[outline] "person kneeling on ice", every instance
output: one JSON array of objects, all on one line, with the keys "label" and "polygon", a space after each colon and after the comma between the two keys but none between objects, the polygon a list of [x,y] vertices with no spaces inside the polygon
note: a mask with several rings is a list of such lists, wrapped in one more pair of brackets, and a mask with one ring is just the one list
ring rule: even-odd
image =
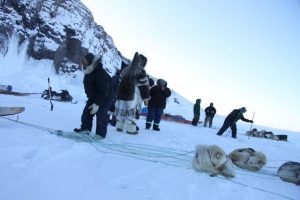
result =
[{"label": "person kneeling on ice", "polygon": [[166,99],[171,96],[171,90],[167,87],[167,83],[166,81],[162,79],[157,79],[157,84],[150,89],[150,99],[148,103],[148,112],[146,122],[146,129],[150,129],[153,119],[154,121],[153,126],[153,130],[158,131],[160,131],[159,125],[164,108],[165,110],[166,104]]},{"label": "person kneeling on ice", "polygon": [[96,136],[100,139],[106,138],[108,121],[107,116],[108,109],[111,101],[111,78],[104,68],[100,58],[89,53],[81,59],[84,75],[83,83],[86,95],[88,99],[82,113],[81,120],[81,128],[75,128],[73,132],[82,133],[90,133],[92,129],[93,118],[96,114]]},{"label": "person kneeling on ice", "polygon": [[217,135],[221,136],[226,130],[230,127],[232,131],[232,137],[235,138],[236,138],[237,132],[236,122],[240,119],[243,121],[253,123],[253,121],[248,119],[244,118],[243,113],[245,113],[247,111],[245,107],[243,107],[239,109],[235,109],[226,117],[222,126],[218,132]]}]

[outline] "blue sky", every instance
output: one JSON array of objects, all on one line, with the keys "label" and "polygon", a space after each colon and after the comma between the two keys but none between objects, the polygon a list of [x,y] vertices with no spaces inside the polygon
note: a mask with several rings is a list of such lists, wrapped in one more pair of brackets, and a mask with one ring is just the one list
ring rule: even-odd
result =
[{"label": "blue sky", "polygon": [[[167,80],[170,87],[193,103],[197,97],[202,99],[201,107],[205,108],[213,101],[219,115],[226,115],[234,109],[245,105],[248,111],[245,116],[251,119],[254,111],[255,113],[254,123],[285,129],[300,131],[300,108],[299,104],[300,88],[300,1],[296,0],[200,0],[132,0],[128,1],[120,0],[81,0],[92,11],[96,22],[104,27],[107,33],[112,36],[115,44],[125,57],[131,58],[136,51],[142,53],[148,57],[147,72],[155,77]],[[202,121],[204,116],[200,116]]]}]

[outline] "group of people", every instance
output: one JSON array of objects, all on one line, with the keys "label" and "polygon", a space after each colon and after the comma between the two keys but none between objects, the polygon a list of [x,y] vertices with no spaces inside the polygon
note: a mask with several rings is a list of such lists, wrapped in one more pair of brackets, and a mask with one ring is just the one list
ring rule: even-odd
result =
[{"label": "group of people", "polygon": [[83,84],[88,99],[81,115],[81,127],[73,130],[78,133],[85,133],[89,134],[91,132],[93,123],[93,118],[96,114],[96,137],[102,139],[106,137],[107,131],[107,127],[109,122],[114,126],[116,126],[116,130],[121,132],[124,131],[129,134],[138,134],[139,128],[137,124],[142,106],[143,102],[148,108],[148,112],[145,127],[147,129],[153,128],[153,130],[158,131],[160,130],[159,125],[163,111],[166,106],[166,99],[171,95],[171,91],[167,86],[167,81],[159,78],[154,86],[154,81],[147,75],[145,68],[148,59],[142,54],[136,52],[131,62],[127,64],[123,60],[120,68],[112,78],[106,68],[103,67],[102,59],[90,53],[86,54],[81,60],[82,69],[84,74]]},{"label": "group of people", "polygon": [[[243,115],[246,111],[247,111],[245,107],[243,107],[238,109],[234,109],[225,119],[223,124],[219,131],[216,134],[220,136],[230,127],[232,131],[232,137],[236,139],[237,133],[237,131],[236,122],[241,119],[241,120],[246,122],[253,123],[253,120],[246,119]],[[207,127],[207,123],[209,124],[209,128],[213,127],[212,126],[213,119],[216,113],[216,109],[214,108],[213,103],[210,103],[210,105],[204,109],[205,112],[204,127]],[[200,109],[201,99],[196,99],[193,109],[194,116],[192,121],[192,125],[197,126],[198,123],[200,118]]]},{"label": "group of people", "polygon": [[[210,129],[212,126],[213,119],[216,113],[216,110],[212,103],[211,102],[209,106],[205,108],[205,112],[204,127],[208,127],[207,126],[208,123]],[[192,121],[192,125],[197,126],[198,123],[200,119],[200,109],[201,99],[196,99],[196,101],[194,105],[193,110],[194,116]]]},{"label": "group of people", "polygon": [[[96,137],[102,139],[106,137],[109,119],[112,126],[116,126],[116,130],[121,132],[124,131],[129,134],[138,134],[139,129],[137,123],[143,104],[148,107],[148,111],[145,126],[146,130],[151,128],[156,131],[161,131],[159,126],[163,112],[166,107],[166,99],[171,96],[171,91],[167,86],[167,81],[159,78],[154,86],[154,81],[147,75],[145,68],[148,59],[142,54],[136,52],[131,62],[127,64],[122,61],[120,69],[116,71],[115,75],[111,78],[107,69],[103,67],[102,59],[90,53],[86,54],[81,60],[84,77],[83,82],[86,95],[88,99],[81,115],[81,127],[73,129],[77,133],[90,133],[93,125],[93,118],[96,114]],[[235,138],[237,133],[236,122],[240,119],[246,122],[254,123],[253,121],[245,118],[242,114],[246,112],[245,106],[241,108],[233,110],[226,118],[217,135],[221,135],[230,127],[232,131],[232,137]],[[216,111],[212,102],[205,110],[204,127],[211,127]],[[192,125],[196,126],[200,118],[200,109],[201,99],[197,99],[194,105],[193,110],[194,116],[192,121]]]}]

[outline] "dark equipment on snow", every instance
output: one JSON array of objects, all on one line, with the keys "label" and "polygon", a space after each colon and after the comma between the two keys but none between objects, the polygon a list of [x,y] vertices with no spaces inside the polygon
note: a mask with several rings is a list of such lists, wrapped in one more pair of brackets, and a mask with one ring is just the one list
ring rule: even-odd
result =
[{"label": "dark equipment on snow", "polygon": [[49,92],[49,89],[44,91],[41,96],[41,98],[45,99],[46,100],[50,100],[50,101],[52,100],[64,102],[72,102],[73,98],[69,93],[67,90],[61,90],[61,92],[60,93],[55,91],[52,91],[50,87],[51,92],[50,90]]}]

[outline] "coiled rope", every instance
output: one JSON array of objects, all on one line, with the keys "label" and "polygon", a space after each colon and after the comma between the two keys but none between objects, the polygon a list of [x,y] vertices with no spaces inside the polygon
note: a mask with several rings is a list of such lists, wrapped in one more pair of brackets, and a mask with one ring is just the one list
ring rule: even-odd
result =
[{"label": "coiled rope", "polygon": [[[99,152],[107,154],[111,154],[120,156],[124,156],[132,158],[149,162],[157,163],[169,166],[189,169],[193,169],[190,166],[190,162],[193,156],[189,155],[194,151],[187,151],[168,148],[164,148],[151,145],[146,145],[127,143],[117,143],[113,141],[108,139],[102,140],[96,140],[87,135],[81,134],[75,134],[85,142],[86,142],[93,147]],[[59,135],[66,132],[58,130],[45,127],[21,121],[20,121],[17,116],[17,120],[10,119],[9,117],[0,116],[2,118],[10,121],[41,130],[46,131],[52,134]],[[242,186],[267,193],[284,198],[284,199],[295,200],[294,198],[274,192],[263,189],[236,181],[231,179],[226,179],[222,177],[217,176],[217,178],[223,179]],[[172,160],[162,160],[167,158]],[[242,174],[247,175],[246,173],[238,173]],[[103,151],[103,148],[108,149]],[[254,177],[262,178],[258,176]]]}]

